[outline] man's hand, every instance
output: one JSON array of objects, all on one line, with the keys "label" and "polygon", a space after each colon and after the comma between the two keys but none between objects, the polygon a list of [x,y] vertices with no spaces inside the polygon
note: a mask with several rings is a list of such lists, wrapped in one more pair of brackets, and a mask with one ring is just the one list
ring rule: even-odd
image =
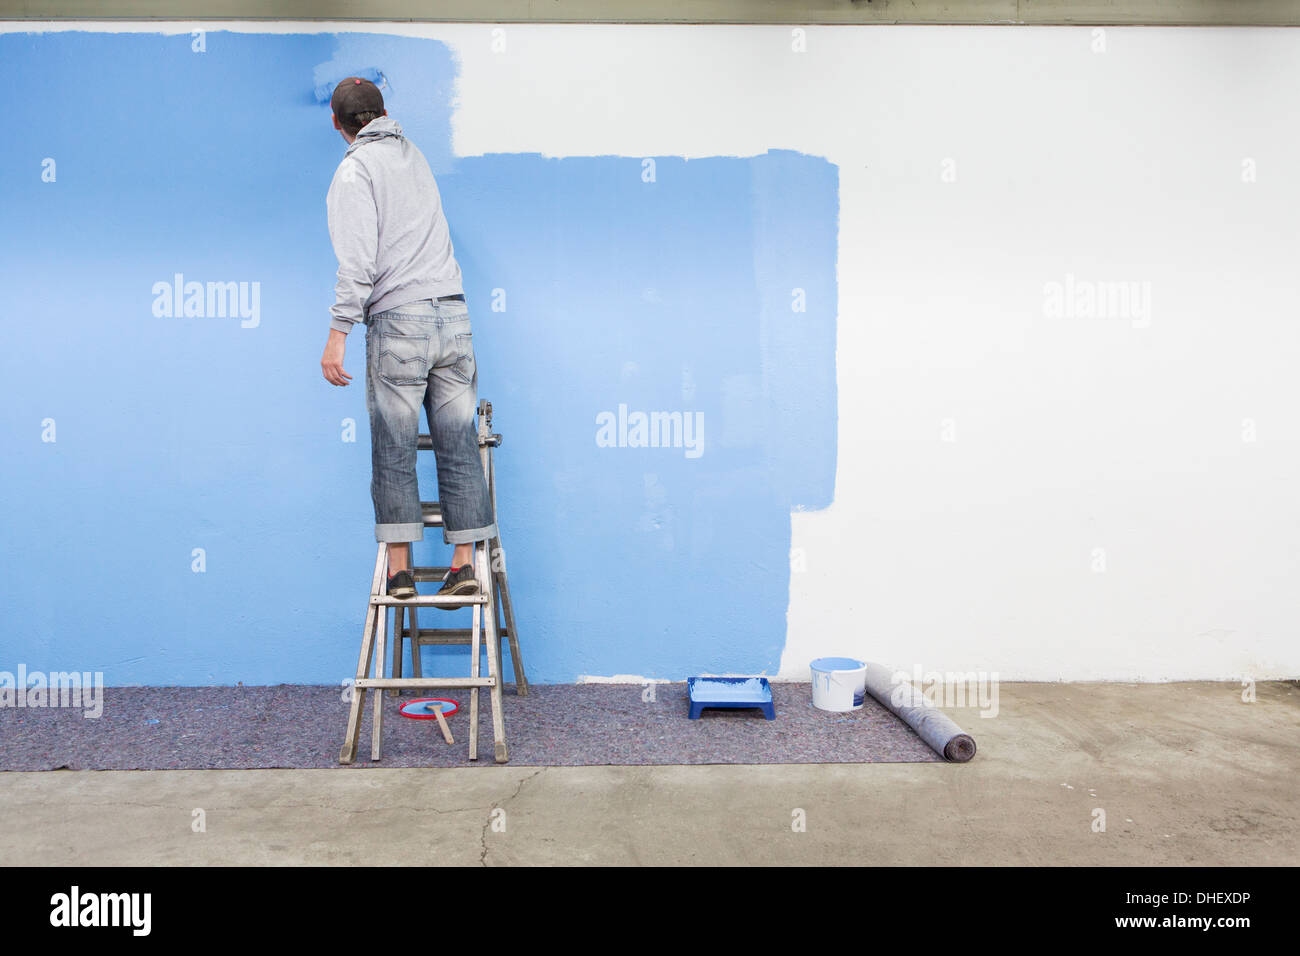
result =
[{"label": "man's hand", "polygon": [[346,334],[335,329],[331,329],[327,343],[321,361],[322,372],[325,379],[333,385],[342,386],[348,385],[352,377],[343,368],[345,350]]}]

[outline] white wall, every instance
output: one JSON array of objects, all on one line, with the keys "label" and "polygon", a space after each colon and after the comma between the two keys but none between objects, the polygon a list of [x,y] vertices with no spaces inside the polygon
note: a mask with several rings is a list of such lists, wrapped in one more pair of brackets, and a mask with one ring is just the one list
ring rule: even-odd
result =
[{"label": "white wall", "polygon": [[[841,166],[838,476],[831,509],[793,516],[793,546],[804,551],[807,571],[792,575],[788,641],[780,673],[802,677],[812,656],[843,651],[905,668],[998,671],[1003,679],[1179,679],[1300,675],[1296,622],[1300,380],[1293,372],[1300,342],[1297,284],[1300,34],[1290,29],[809,28],[806,53],[791,53],[791,29],[779,27],[507,27],[508,57],[492,53],[480,28],[439,30],[459,42],[464,66],[456,149],[464,154],[524,150],[555,154],[750,154],[778,146],[824,156]],[[1044,285],[1076,280],[1149,282],[1150,314],[1129,319],[1045,316]],[[1257,440],[1243,441],[1243,419],[1253,419]],[[1257,181],[1242,182],[1245,160],[1254,160]]]}]

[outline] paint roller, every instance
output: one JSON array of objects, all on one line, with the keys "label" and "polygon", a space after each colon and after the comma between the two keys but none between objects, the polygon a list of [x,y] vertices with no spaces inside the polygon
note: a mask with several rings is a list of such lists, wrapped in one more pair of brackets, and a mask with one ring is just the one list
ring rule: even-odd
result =
[{"label": "paint roller", "polygon": [[926,702],[924,695],[908,681],[895,681],[893,672],[879,664],[867,663],[864,689],[877,701],[906,723],[933,749],[947,760],[954,762],[967,762],[975,755],[976,748],[974,740],[937,707]]},{"label": "paint roller", "polygon": [[368,80],[382,90],[390,88],[384,73],[376,67],[370,67],[339,73],[332,62],[317,66],[314,71],[313,80],[315,84],[315,96],[318,103],[325,104],[329,103],[338,84],[348,77],[357,77]]}]

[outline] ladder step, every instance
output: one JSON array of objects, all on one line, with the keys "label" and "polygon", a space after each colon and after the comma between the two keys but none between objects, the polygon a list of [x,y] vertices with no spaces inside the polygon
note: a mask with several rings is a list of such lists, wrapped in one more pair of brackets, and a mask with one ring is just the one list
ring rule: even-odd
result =
[{"label": "ladder step", "polygon": [[388,689],[458,688],[491,687],[495,686],[495,678],[490,676],[480,677],[437,678],[364,678],[355,680],[353,686],[359,688]]},{"label": "ladder step", "polygon": [[430,502],[421,501],[421,505],[423,525],[426,527],[441,527],[443,522],[440,503],[436,501]]},{"label": "ladder step", "polygon": [[[446,574],[451,569],[447,566],[415,566],[410,569],[416,582],[441,582]],[[492,572],[494,576],[498,576],[500,572]]]},{"label": "ladder step", "polygon": [[487,604],[489,598],[482,594],[474,596],[456,596],[440,597],[436,595],[417,595],[413,598],[401,599],[384,595],[372,595],[370,599],[370,605],[390,607],[395,606],[412,606],[421,607],[426,606],[456,608]]},{"label": "ladder step", "polygon": [[[416,643],[422,646],[427,645],[454,645],[470,643],[472,635],[469,628],[420,628]],[[412,639],[410,627],[402,627],[401,632],[401,639],[406,640]],[[509,633],[507,629],[501,627],[498,632],[503,639],[508,639]]]},{"label": "ladder step", "polygon": [[437,567],[433,566],[415,566],[410,569],[416,582],[427,582],[442,581],[447,573],[450,569],[446,566]]},{"label": "ladder step", "polygon": [[[480,447],[488,446],[497,447],[501,446],[502,434],[493,434],[487,435],[479,434],[478,442]],[[432,440],[430,435],[426,433],[420,433],[417,439],[417,449],[421,451],[428,451],[433,449]]]}]

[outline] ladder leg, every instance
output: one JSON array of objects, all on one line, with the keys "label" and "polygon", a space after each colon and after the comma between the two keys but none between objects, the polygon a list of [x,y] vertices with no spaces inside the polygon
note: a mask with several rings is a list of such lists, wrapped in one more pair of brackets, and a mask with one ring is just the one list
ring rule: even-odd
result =
[{"label": "ladder leg", "polygon": [[408,608],[410,624],[410,632],[412,663],[412,672],[414,677],[418,678],[422,677],[422,664],[419,640],[420,630],[418,622],[417,609],[414,605]]},{"label": "ladder leg", "polygon": [[[494,679],[490,689],[490,705],[493,727],[494,757],[497,764],[509,761],[505,734],[502,693],[503,678],[499,650],[499,638],[493,601],[489,601],[483,605],[484,635],[488,660],[489,676]],[[485,549],[476,549],[478,558],[476,570],[483,593],[488,594],[491,586],[491,573]]]},{"label": "ladder leg", "polygon": [[[365,695],[365,688],[353,686],[345,741],[340,752],[339,763],[349,764],[354,763],[360,727],[360,717]],[[370,603],[367,613],[356,674],[357,681],[369,678],[378,607]],[[386,545],[380,542],[372,584],[372,596],[378,594],[382,577],[386,567]]]},{"label": "ladder leg", "polygon": [[504,624],[511,655],[516,685],[516,695],[521,696],[528,696],[528,685],[517,636],[517,628],[513,606],[510,595],[504,554],[498,537],[494,542],[494,554],[500,554],[501,568],[493,574],[494,582],[500,606],[504,613],[497,616],[497,626]]},{"label": "ladder leg", "polygon": [[[386,695],[377,689],[373,696],[371,761],[380,761],[381,751],[383,708]],[[383,678],[385,666],[385,645],[389,613],[387,607],[380,607],[379,611],[375,660],[376,677]]]},{"label": "ladder leg", "polygon": [[[479,677],[480,671],[481,637],[482,611],[487,605],[474,604],[472,612],[471,639],[471,677]],[[473,687],[470,693],[470,728],[469,755],[471,760],[477,760],[479,696],[479,687]],[[477,410],[476,429],[481,440],[487,430],[487,423],[485,414],[486,404],[480,399]],[[478,571],[482,546],[482,542],[474,542],[472,557],[481,589],[482,579]],[[487,481],[490,458],[487,447],[480,443],[480,462]]]},{"label": "ladder leg", "polygon": [[[395,624],[393,638],[393,642],[391,676],[395,678],[402,678],[403,625],[404,618],[407,608],[399,607],[395,609]],[[388,690],[388,696],[395,697],[402,693],[401,689],[393,688]]]},{"label": "ladder leg", "polygon": [[[472,611],[470,677],[477,678],[480,672],[481,609],[483,605],[474,604]],[[479,697],[479,687],[473,687],[470,691],[469,752],[469,760],[477,760]],[[476,568],[479,546],[476,542],[474,546],[474,558]]]},{"label": "ladder leg", "polygon": [[[500,598],[500,592],[495,574],[489,570],[489,583],[491,587],[491,603],[494,611],[496,626],[496,638],[497,658],[503,668],[504,658],[502,654],[502,640],[503,632],[501,624],[502,618]],[[496,554],[490,548],[489,555]]]},{"label": "ladder leg", "polygon": [[[500,602],[497,606],[504,609],[504,616],[498,611],[495,624],[499,628],[504,624],[514,670],[517,696],[528,696],[528,686],[518,642],[515,617],[508,584],[504,551],[500,539],[499,534],[489,542],[489,558],[491,562],[500,561],[499,572],[490,564],[489,568],[494,586],[495,600]],[[491,445],[485,445],[482,452],[487,478],[490,503],[494,522],[497,516],[494,458]],[[500,657],[500,646],[498,642],[498,657]]]}]

